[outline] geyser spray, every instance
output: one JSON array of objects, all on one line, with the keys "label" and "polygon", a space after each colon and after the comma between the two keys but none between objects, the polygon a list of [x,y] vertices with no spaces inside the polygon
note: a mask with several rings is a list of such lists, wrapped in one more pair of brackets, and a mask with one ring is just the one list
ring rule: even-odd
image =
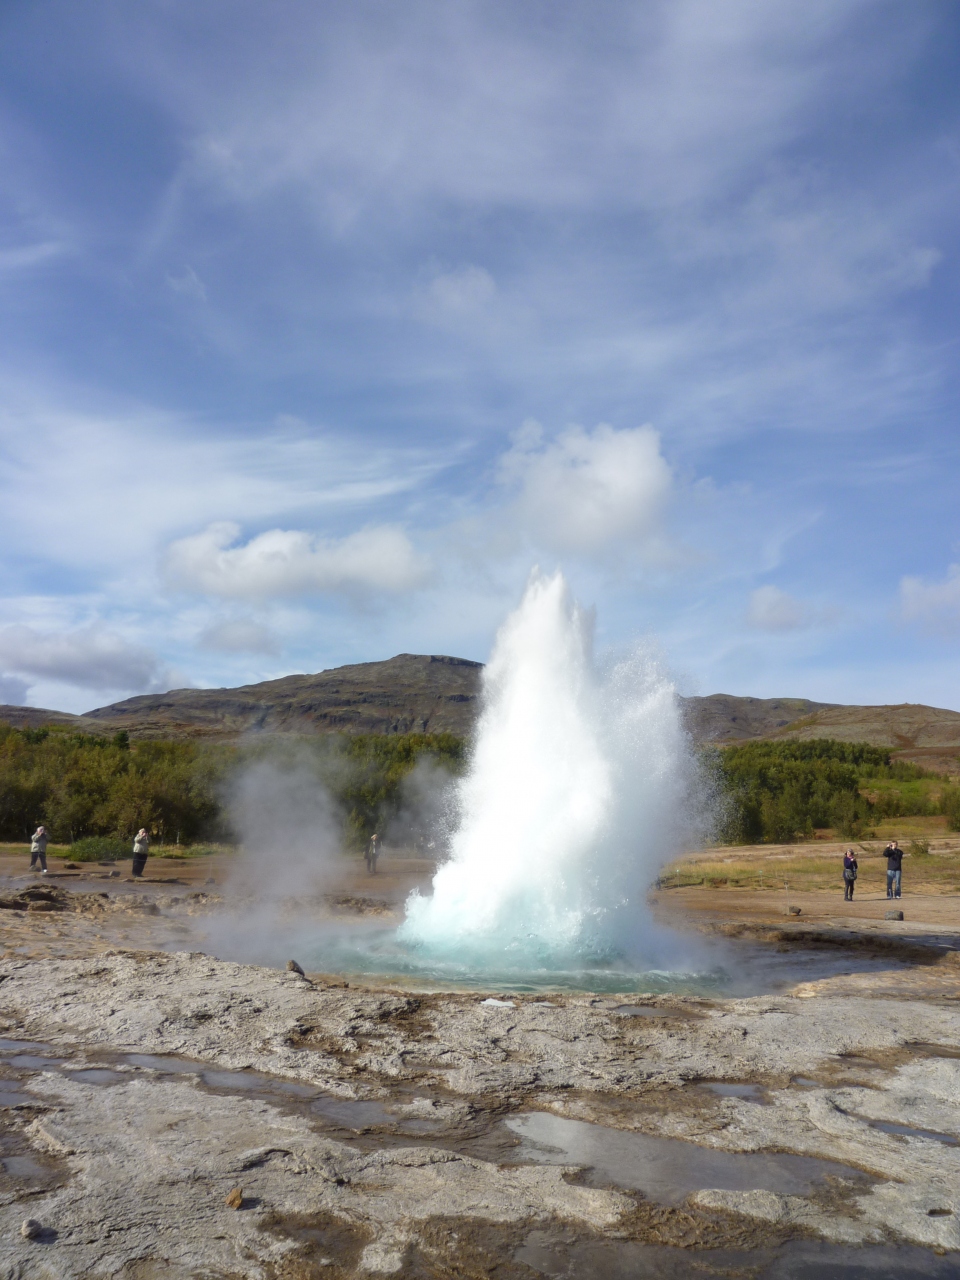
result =
[{"label": "geyser spray", "polygon": [[501,628],[483,678],[483,703],[469,771],[458,783],[458,825],[452,837],[450,857],[435,873],[432,896],[411,895],[398,937],[421,950],[480,962],[507,957],[547,966],[642,956],[649,922],[644,894],[657,869],[678,849],[690,827],[693,764],[674,689],[651,656],[639,652],[599,673],[593,660],[593,616],[576,604],[561,573],[546,576],[534,571],[520,605]]}]

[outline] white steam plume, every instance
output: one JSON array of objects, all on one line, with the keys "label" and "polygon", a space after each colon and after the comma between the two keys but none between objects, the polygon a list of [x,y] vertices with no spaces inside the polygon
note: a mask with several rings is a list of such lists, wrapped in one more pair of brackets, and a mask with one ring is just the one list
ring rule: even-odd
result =
[{"label": "white steam plume", "polygon": [[342,826],[335,803],[320,779],[315,765],[306,760],[259,760],[242,771],[236,783],[230,807],[230,821],[244,848],[238,876],[245,889],[254,891],[264,906],[290,896],[302,897],[325,886],[335,873],[340,850]]},{"label": "white steam plume", "polygon": [[432,897],[411,896],[400,937],[430,953],[503,959],[505,953],[548,965],[567,959],[640,954],[650,921],[644,895],[659,867],[679,850],[687,832],[694,767],[673,687],[653,658],[641,652],[598,675],[592,659],[592,617],[574,602],[563,576],[534,573],[519,609],[503,625],[483,677],[485,701],[470,769],[457,786],[461,821],[452,839],[451,857],[435,874]]}]

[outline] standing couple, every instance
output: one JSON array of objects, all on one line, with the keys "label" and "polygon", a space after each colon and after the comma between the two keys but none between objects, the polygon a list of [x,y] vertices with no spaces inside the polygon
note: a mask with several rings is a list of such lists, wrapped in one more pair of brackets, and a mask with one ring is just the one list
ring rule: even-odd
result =
[{"label": "standing couple", "polygon": [[[888,842],[885,852],[887,863],[887,899],[901,898],[901,885],[903,853],[896,840]],[[852,848],[845,853],[843,863],[844,901],[853,901],[855,883],[858,873],[858,861]]]},{"label": "standing couple", "polygon": [[901,884],[903,852],[899,846],[896,840],[888,842],[885,852],[887,860],[887,899],[901,898]]}]

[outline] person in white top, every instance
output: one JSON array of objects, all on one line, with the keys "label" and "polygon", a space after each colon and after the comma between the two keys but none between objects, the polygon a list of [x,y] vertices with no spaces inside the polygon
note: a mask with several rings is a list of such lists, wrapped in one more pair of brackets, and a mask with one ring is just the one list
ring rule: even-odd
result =
[{"label": "person in white top", "polygon": [[133,848],[133,859],[132,876],[141,878],[147,861],[149,849],[149,837],[146,829],[141,828],[135,838]]},{"label": "person in white top", "polygon": [[31,839],[31,845],[30,849],[31,855],[30,869],[33,870],[37,864],[41,869],[42,874],[47,874],[46,850],[48,842],[48,838],[45,827],[41,825],[37,829]]}]

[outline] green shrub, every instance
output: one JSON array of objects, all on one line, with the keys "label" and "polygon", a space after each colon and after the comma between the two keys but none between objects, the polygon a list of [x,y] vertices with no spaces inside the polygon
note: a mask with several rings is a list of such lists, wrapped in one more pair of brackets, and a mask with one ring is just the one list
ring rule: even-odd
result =
[{"label": "green shrub", "polygon": [[110,837],[88,837],[77,841],[70,846],[68,856],[72,861],[83,862],[94,862],[132,858],[132,846],[128,846],[126,841]]},{"label": "green shrub", "polygon": [[941,790],[940,801],[940,810],[947,818],[949,830],[960,831],[960,787],[954,786],[946,786]]},{"label": "green shrub", "polygon": [[916,857],[924,857],[929,856],[931,847],[929,839],[917,838],[911,841],[907,851],[909,855]]}]

